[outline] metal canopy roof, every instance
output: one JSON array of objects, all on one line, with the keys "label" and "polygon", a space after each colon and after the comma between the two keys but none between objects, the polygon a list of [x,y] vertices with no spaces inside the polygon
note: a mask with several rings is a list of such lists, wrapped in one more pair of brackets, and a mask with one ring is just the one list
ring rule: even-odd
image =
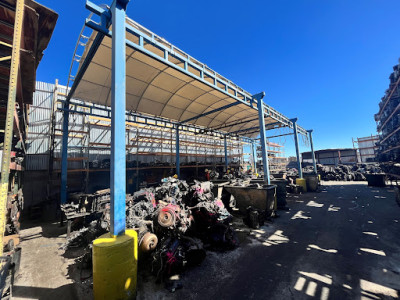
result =
[{"label": "metal canopy roof", "polygon": [[[126,40],[126,108],[131,111],[174,120],[178,122],[187,123],[250,137],[257,137],[259,130],[259,124],[256,100],[247,92],[179,49],[127,17],[126,22],[127,29]],[[83,54],[79,59],[79,67],[69,97],[75,98],[107,106],[111,105],[111,34],[112,29],[89,20],[86,25],[95,29],[86,43]],[[266,129],[270,129],[284,126],[293,127],[289,119],[265,104],[265,117]],[[298,126],[299,133],[307,136],[306,130]],[[100,12],[105,11],[97,7],[88,7],[93,11]],[[95,49],[94,53],[91,48]]]}]

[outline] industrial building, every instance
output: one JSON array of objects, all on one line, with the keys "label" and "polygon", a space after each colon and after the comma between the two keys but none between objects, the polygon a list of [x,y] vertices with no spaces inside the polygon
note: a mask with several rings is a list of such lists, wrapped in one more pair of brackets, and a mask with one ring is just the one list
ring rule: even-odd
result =
[{"label": "industrial building", "polygon": [[[383,177],[378,166],[358,168],[357,149],[341,148],[314,151],[313,129],[303,127],[303,118],[294,110],[281,113],[265,101],[264,85],[252,94],[195,58],[129,17],[126,13],[130,0],[114,0],[106,6],[86,0],[87,18],[76,42],[65,86],[56,78],[51,82],[37,81],[36,70],[49,44],[60,13],[30,0],[0,0],[0,46],[2,54],[0,58],[1,169],[0,203],[2,256],[0,291],[2,299],[200,299],[208,298],[235,299],[300,299],[312,297],[323,299],[349,299],[364,295],[398,297],[397,274],[389,250],[400,245],[393,237],[397,229],[395,196],[391,189],[367,186],[367,177]],[[382,151],[383,140],[381,135],[357,139],[361,162],[371,160],[375,154],[377,138]],[[366,271],[389,270],[382,281],[376,284]],[[384,210],[390,220],[383,224],[375,221]],[[369,256],[374,251],[389,258],[386,262]],[[293,144],[289,146],[277,141],[278,137],[288,137]],[[366,243],[379,234],[376,250]],[[288,159],[284,153],[291,151],[297,156]],[[376,200],[392,199],[384,205]],[[340,169],[340,176],[335,174],[333,169]]]},{"label": "industrial building", "polygon": [[[340,149],[324,149],[315,151],[315,158],[318,164],[321,164],[331,166],[335,166],[339,164],[354,164],[358,163],[358,157],[356,149],[346,148]],[[302,163],[312,163],[312,152],[303,152],[301,156],[302,158]]]},{"label": "industrial building", "polygon": [[377,144],[379,141],[379,137],[380,136],[376,135],[375,136],[371,134],[371,136],[364,137],[362,138],[358,138],[355,140],[353,140],[353,148],[357,144],[358,153],[359,157],[359,162],[363,163],[372,162],[376,161],[377,152],[378,148]]}]

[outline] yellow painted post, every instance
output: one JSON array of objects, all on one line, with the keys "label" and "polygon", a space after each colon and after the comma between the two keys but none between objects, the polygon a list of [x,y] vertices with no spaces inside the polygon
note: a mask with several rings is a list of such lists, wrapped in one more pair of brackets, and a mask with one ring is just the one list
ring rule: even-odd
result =
[{"label": "yellow painted post", "polygon": [[136,230],[128,229],[124,235],[114,236],[109,232],[101,236],[93,242],[93,282],[94,300],[102,299],[106,300],[115,299],[134,299],[136,295],[137,275],[138,245],[138,239]]},{"label": "yellow painted post", "polygon": [[297,178],[296,180],[296,184],[302,187],[303,188],[303,192],[307,192],[307,190],[306,179],[302,178]]},{"label": "yellow painted post", "polygon": [[3,241],[6,218],[6,206],[8,193],[10,160],[10,156],[11,152],[14,121],[14,116],[17,88],[17,82],[20,58],[20,50],[22,30],[24,14],[24,0],[17,0],[16,5],[13,42],[10,72],[9,87],[6,118],[4,139],[4,143],[1,166],[0,195],[0,257],[3,253]]}]

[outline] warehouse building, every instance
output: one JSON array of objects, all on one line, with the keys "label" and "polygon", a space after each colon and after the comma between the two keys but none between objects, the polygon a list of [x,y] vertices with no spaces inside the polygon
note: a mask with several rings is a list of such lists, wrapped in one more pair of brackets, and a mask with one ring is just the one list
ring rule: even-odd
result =
[{"label": "warehouse building", "polygon": [[[349,165],[358,163],[358,157],[356,149],[348,148],[340,148],[338,149],[324,149],[315,151],[315,158],[318,164],[321,164],[331,166],[335,166],[339,164],[349,164]],[[302,163],[312,163],[312,152],[302,152]]]},{"label": "warehouse building", "polygon": [[380,136],[376,135],[375,136],[371,134],[371,136],[364,137],[362,138],[358,138],[355,140],[353,140],[353,143],[354,147],[358,149],[359,161],[359,162],[363,163],[372,162],[376,161],[376,157],[378,149],[377,143],[379,142],[379,137]]}]

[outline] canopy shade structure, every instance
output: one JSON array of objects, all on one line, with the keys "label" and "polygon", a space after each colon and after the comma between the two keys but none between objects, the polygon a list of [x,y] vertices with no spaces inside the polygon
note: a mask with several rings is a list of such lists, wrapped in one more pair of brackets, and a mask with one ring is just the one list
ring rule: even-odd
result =
[{"label": "canopy shade structure", "polygon": [[[190,56],[129,18],[126,18],[126,109],[135,112],[169,119],[181,123],[187,123],[211,129],[217,129],[227,133],[251,137],[256,137],[259,132],[259,125],[256,99],[252,95]],[[111,40],[112,28],[89,19],[85,24],[90,28],[95,29],[87,40],[83,54],[79,59],[79,66],[69,97],[107,106],[111,105],[111,73],[112,51]],[[283,126],[292,127],[290,120],[269,106],[264,104],[266,130]],[[88,2],[88,8],[98,14],[102,14],[106,11]],[[308,135],[304,129],[299,128],[299,134]]]},{"label": "canopy shade structure", "polygon": [[[110,8],[103,8],[87,1],[86,6],[92,13],[100,17],[97,23],[90,17],[86,21],[77,43],[68,80],[73,82],[63,105],[63,125],[60,203],[67,203],[67,168],[69,115],[72,98],[111,108],[111,127],[110,184],[111,195],[110,216],[110,231],[115,235],[125,234],[125,201],[126,141],[126,121],[127,109],[130,114],[170,120],[175,130],[175,157],[176,175],[180,179],[180,131],[186,126],[194,126],[208,132],[222,131],[224,140],[225,160],[225,169],[229,166],[227,155],[227,136],[238,135],[241,140],[250,139],[260,134],[264,176],[264,182],[270,184],[267,147],[265,130],[280,127],[293,128],[296,142],[296,152],[299,153],[298,146],[297,133],[307,136],[307,132],[296,124],[297,119],[289,119],[264,103],[264,92],[252,95],[147,29],[126,17],[126,10],[129,0],[113,0]],[[79,63],[75,75],[72,76],[75,60]],[[76,53],[81,44],[84,48],[81,56]],[[93,29],[90,34],[83,34],[87,28]]]}]

